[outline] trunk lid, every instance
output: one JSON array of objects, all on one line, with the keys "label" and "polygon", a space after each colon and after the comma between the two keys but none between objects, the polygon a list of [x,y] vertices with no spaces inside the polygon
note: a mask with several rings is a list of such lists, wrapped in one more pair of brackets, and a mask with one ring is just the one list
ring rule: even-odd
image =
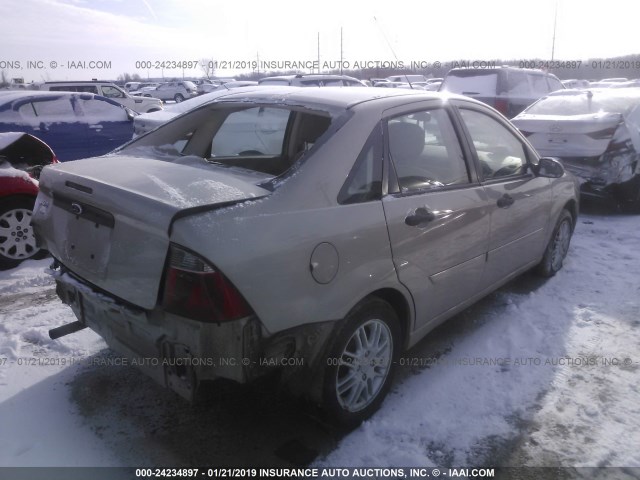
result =
[{"label": "trunk lid", "polygon": [[93,159],[70,162],[44,170],[40,182],[40,193],[34,209],[33,224],[39,242],[67,267],[81,277],[100,288],[130,303],[148,309],[153,308],[156,304],[170,239],[172,222],[177,218],[208,209],[266,196],[270,192],[256,185],[265,177],[206,164],[203,160],[179,160],[177,164],[161,160],[117,155]]},{"label": "trunk lid", "polygon": [[544,115],[521,115],[512,120],[513,124],[525,135],[541,156],[568,157],[596,157],[602,155],[606,150],[622,118],[621,114],[611,113],[595,114],[568,116]]}]

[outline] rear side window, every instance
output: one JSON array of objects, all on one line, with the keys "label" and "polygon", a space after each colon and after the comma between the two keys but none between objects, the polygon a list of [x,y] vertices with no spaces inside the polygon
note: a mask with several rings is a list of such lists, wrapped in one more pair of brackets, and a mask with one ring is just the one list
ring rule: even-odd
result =
[{"label": "rear side window", "polygon": [[374,131],[360,153],[348,178],[340,192],[338,198],[339,204],[348,204],[359,203],[381,199],[382,193],[382,137],[379,125]]},{"label": "rear side window", "polygon": [[90,93],[99,94],[97,86],[93,85],[70,85],[68,86],[51,86],[48,90],[55,91],[80,92],[85,93]]},{"label": "rear side window", "polygon": [[506,71],[507,85],[507,89],[506,93],[512,95],[526,95],[530,94],[530,88],[528,83],[527,74],[523,72],[508,70],[510,71]]},{"label": "rear side window", "polygon": [[26,120],[33,120],[37,119],[35,110],[32,103],[31,102],[21,105],[18,109],[18,111],[21,117]]},{"label": "rear side window", "polygon": [[432,109],[392,118],[388,123],[388,133],[389,153],[397,175],[401,191],[406,192],[469,183],[468,172],[459,141],[446,110],[442,109]]},{"label": "rear side window", "polygon": [[544,75],[537,75],[533,74],[528,77],[531,83],[531,88],[533,92],[536,96],[544,96],[549,92],[549,88],[547,84],[546,79]]},{"label": "rear side window", "polygon": [[484,179],[489,180],[526,173],[526,153],[523,145],[517,137],[503,125],[488,115],[472,110],[460,109],[461,115],[471,138],[480,163]]}]

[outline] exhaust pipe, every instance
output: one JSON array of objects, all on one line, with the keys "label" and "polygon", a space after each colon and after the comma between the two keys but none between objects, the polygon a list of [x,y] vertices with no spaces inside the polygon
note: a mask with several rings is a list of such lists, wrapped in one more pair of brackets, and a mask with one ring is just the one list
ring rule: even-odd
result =
[{"label": "exhaust pipe", "polygon": [[54,328],[49,330],[49,335],[50,339],[54,340],[67,335],[74,333],[88,327],[85,324],[79,321],[76,321],[71,323]]}]

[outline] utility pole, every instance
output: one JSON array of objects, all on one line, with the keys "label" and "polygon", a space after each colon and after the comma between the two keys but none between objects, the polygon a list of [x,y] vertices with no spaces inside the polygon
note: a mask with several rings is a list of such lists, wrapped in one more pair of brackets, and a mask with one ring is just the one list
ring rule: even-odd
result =
[{"label": "utility pole", "polygon": [[555,7],[554,22],[553,33],[552,44],[551,61],[554,61],[555,47],[556,32],[557,20],[558,6],[559,0],[556,0]]},{"label": "utility pole", "polygon": [[340,32],[340,73],[342,76],[343,72],[343,27],[341,27]]}]

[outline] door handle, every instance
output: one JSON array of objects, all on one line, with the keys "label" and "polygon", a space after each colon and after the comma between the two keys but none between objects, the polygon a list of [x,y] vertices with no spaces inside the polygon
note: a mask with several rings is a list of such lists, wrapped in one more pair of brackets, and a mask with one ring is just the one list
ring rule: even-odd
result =
[{"label": "door handle", "polygon": [[436,218],[436,215],[426,207],[418,207],[413,214],[408,215],[405,219],[405,224],[413,227],[428,223],[432,221]]},{"label": "door handle", "polygon": [[512,198],[509,194],[505,194],[497,200],[497,206],[500,208],[506,208],[512,205],[515,201],[513,197]]}]

